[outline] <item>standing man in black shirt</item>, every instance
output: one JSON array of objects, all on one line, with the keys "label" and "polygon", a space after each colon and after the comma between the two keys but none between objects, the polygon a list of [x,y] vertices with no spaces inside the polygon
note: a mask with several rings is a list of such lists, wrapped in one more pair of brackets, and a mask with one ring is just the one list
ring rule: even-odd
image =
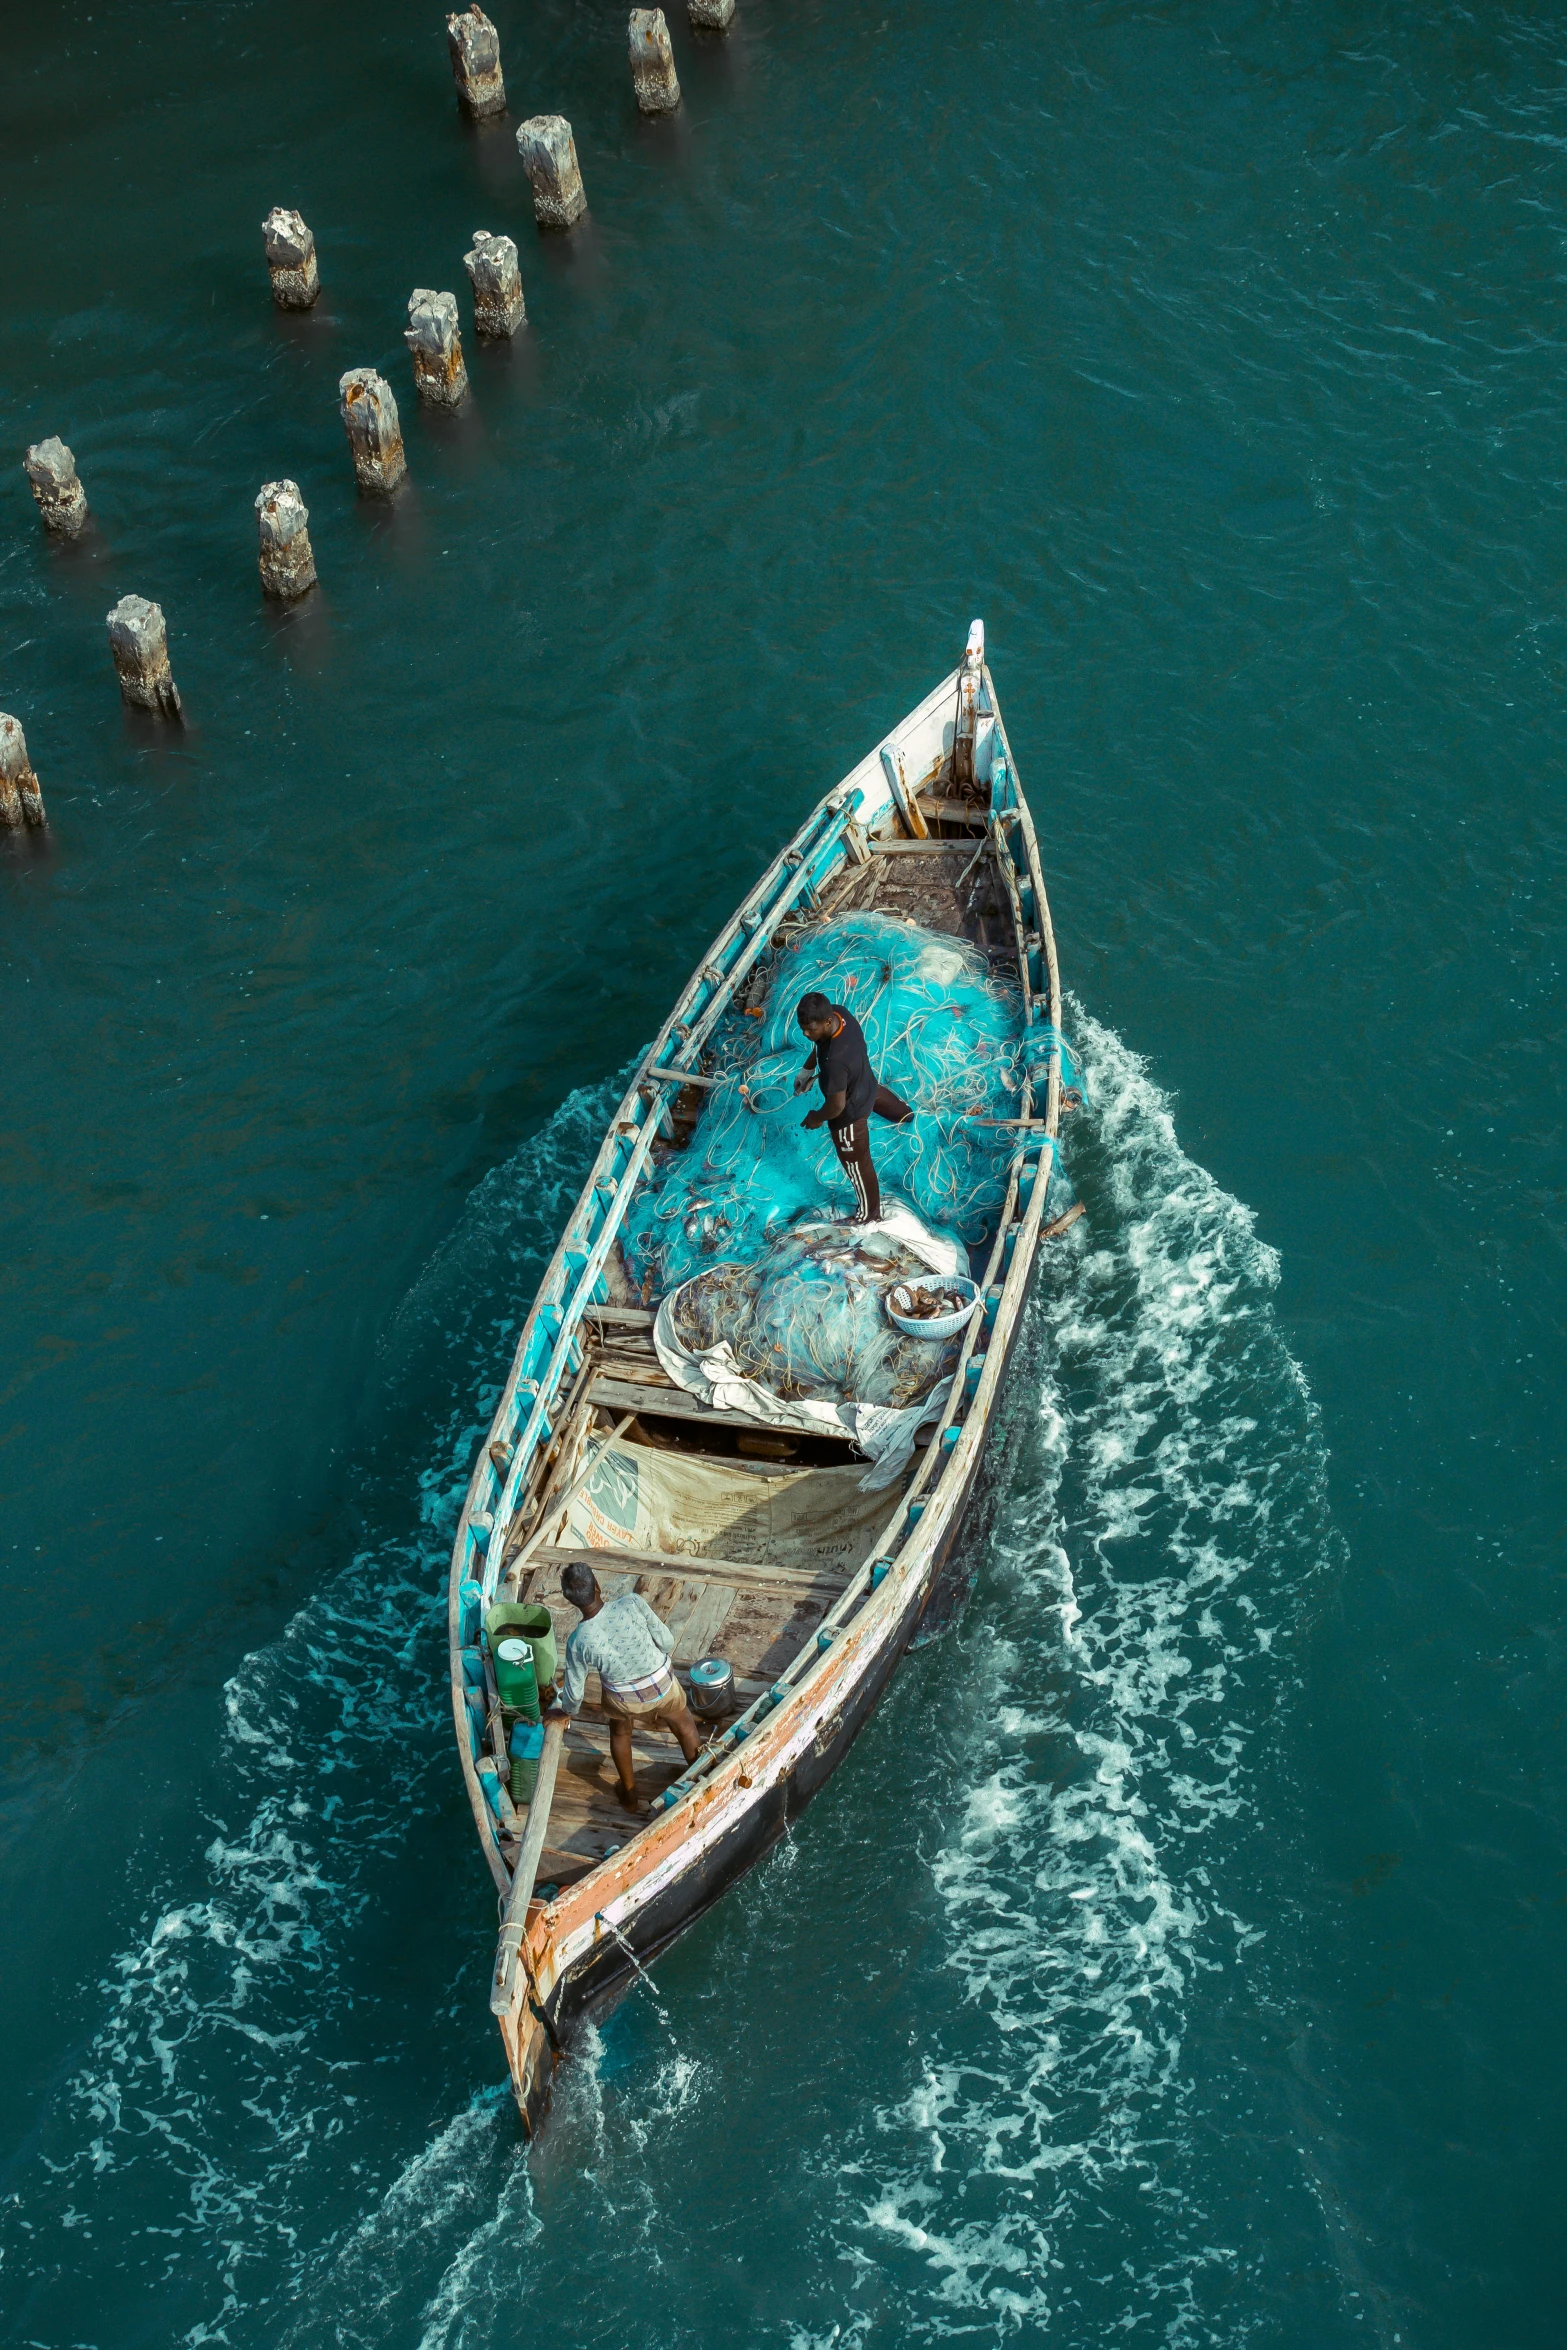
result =
[{"label": "standing man in black shirt", "polygon": [[797,1095],[809,1089],[814,1070],[824,1096],[823,1104],[802,1121],[807,1130],[828,1124],[836,1154],[854,1186],[858,1208],[852,1223],[874,1223],[881,1219],[880,1191],[869,1145],[868,1119],[872,1112],[900,1125],[915,1115],[910,1107],[876,1080],[859,1023],[845,1008],[832,1004],[819,991],[806,994],[797,1006],[797,1019],[813,1046],[794,1088]]}]

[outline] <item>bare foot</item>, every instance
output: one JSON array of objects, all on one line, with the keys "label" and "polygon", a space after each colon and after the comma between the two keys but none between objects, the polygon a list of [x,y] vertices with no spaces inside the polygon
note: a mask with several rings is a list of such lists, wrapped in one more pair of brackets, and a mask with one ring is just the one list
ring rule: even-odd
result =
[{"label": "bare foot", "polygon": [[617,1787],[618,1798],[623,1809],[634,1816],[640,1816],[645,1808],[634,1788],[629,1791],[623,1787]]}]

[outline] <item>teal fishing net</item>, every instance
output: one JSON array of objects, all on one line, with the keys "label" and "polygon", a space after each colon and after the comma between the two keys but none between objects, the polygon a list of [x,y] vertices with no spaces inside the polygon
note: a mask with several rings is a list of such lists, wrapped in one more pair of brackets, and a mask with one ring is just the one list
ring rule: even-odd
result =
[{"label": "teal fishing net", "polygon": [[871,1144],[884,1197],[902,1195],[926,1223],[976,1245],[994,1229],[1018,1137],[1015,1129],[984,1122],[1018,1117],[1025,1072],[1043,1086],[1051,1033],[1038,1025],[1024,1037],[1019,990],[978,949],[959,939],[877,913],[846,915],[805,931],[775,957],[758,1037],[744,1045],[753,1023],[736,1016],[724,1039],[733,1063],[712,1090],[687,1148],[669,1157],[629,1210],[621,1239],[629,1272],[663,1295],[718,1261],[754,1265],[768,1245],[805,1217],[853,1210],[853,1195],[824,1127],[807,1133],[801,1121],[822,1100],[818,1087],[798,1099],[792,1091],[809,1045],[794,1017],[801,997],[814,990],[851,1010],[861,1025],[878,1078],[916,1111],[904,1126],[873,1118]]},{"label": "teal fishing net", "polygon": [[727,1341],[738,1370],[782,1398],[852,1402],[900,1409],[918,1401],[957,1363],[959,1340],[934,1341],[901,1332],[885,1313],[886,1293],[902,1279],[922,1284],[935,1280],[924,1260],[885,1231],[810,1222],[773,1240],[754,1264],[717,1264],[682,1287],[671,1313],[680,1342],[699,1357]]}]

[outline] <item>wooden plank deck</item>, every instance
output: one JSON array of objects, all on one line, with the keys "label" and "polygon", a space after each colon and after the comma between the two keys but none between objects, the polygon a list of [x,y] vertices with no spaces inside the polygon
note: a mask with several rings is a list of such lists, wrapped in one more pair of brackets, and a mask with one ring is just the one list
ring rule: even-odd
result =
[{"label": "wooden plank deck", "polygon": [[[627,1586],[638,1590],[674,1636],[673,1665],[688,1694],[690,1666],[704,1656],[723,1656],[734,1671],[737,1700],[742,1707],[772,1685],[852,1578],[848,1572],[660,1552],[549,1545],[532,1554],[524,1580],[525,1596],[550,1608],[560,1653],[579,1616],[560,1593],[560,1570],[575,1558],[590,1564],[608,1596]],[[635,1836],[640,1821],[621,1806],[608,1743],[609,1718],[603,1709],[596,1675],[589,1675],[585,1703],[567,1734],[540,1874],[564,1886]],[[686,1768],[677,1741],[666,1730],[632,1728],[632,1749],[638,1792],[644,1804],[656,1798]]]}]

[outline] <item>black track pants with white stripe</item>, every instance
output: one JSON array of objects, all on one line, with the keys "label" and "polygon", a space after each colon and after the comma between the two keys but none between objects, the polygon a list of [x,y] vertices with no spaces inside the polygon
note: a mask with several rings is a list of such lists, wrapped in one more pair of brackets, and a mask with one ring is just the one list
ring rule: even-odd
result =
[{"label": "black track pants with white stripe", "polygon": [[[855,1222],[878,1222],[881,1215],[879,1183],[870,1149],[868,1120],[864,1118],[832,1125],[830,1131],[835,1151],[853,1186],[856,1200]],[[873,1112],[901,1125],[914,1115],[910,1107],[885,1087],[878,1087]]]}]

